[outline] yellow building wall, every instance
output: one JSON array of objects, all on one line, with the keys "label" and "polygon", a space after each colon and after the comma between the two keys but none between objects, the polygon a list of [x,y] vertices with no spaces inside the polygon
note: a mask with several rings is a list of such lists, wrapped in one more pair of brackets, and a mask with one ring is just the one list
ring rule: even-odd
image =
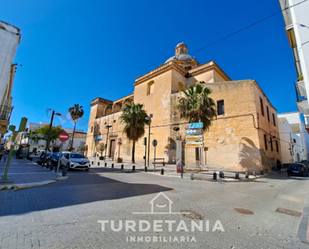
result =
[{"label": "yellow building wall", "polygon": [[[204,164],[224,168],[247,171],[269,169],[274,165],[275,159],[280,158],[280,154],[274,150],[263,152],[263,133],[260,128],[264,129],[268,133],[273,132],[278,137],[278,130],[274,131],[274,126],[269,124],[259,116],[259,96],[263,97],[264,103],[269,105],[270,111],[276,115],[276,111],[271,105],[257,84],[251,80],[244,81],[227,81],[204,84],[213,90],[210,97],[217,101],[224,100],[225,108],[225,113],[214,120],[209,130],[204,132],[204,147],[208,147],[208,151],[202,153],[202,160]],[[176,154],[175,141],[180,138],[185,145],[185,130],[186,120],[180,120],[179,115],[175,108],[183,94],[182,92],[173,93],[173,88],[177,87],[179,82],[184,84],[187,79],[176,70],[171,69],[137,84],[134,93],[134,102],[142,104],[148,115],[153,114],[151,126],[151,136],[150,143],[155,138],[158,142],[156,149],[156,157],[164,157],[167,162],[174,163]],[[121,111],[96,119],[97,106],[92,106],[91,110],[87,141],[89,156],[95,153],[95,146],[101,142],[105,144],[107,133],[106,125],[112,125],[109,131],[107,154],[109,157],[111,139],[117,140],[121,136],[123,144],[120,149],[120,155],[126,163],[131,161],[132,151],[132,144],[122,132],[124,124],[120,123],[119,118]],[[194,148],[184,149],[184,158],[187,169],[196,167],[197,163]],[[145,154],[145,148],[141,139],[136,142],[135,155],[135,161],[142,161]],[[96,142],[94,133],[91,129],[96,123],[99,127],[98,131],[102,136],[102,141]],[[147,85],[152,80],[154,84],[154,92],[147,95]],[[150,162],[154,156],[154,148],[151,143],[150,150]],[[205,79],[212,74],[208,72],[202,75],[199,80]],[[145,126],[145,133],[144,137],[148,137],[149,126]],[[119,150],[118,144],[115,149]]]}]

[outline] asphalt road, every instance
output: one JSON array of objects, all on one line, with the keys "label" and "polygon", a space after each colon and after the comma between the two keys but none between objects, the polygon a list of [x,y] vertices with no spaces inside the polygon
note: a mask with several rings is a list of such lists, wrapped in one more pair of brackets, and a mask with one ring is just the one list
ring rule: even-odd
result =
[{"label": "asphalt road", "polygon": [[[305,206],[309,188],[309,178],[299,177],[288,177],[284,174],[275,175],[270,178],[262,178],[256,181],[223,183],[206,181],[192,181],[155,175],[151,173],[143,173],[106,168],[92,168],[89,172],[79,171],[69,171],[67,180],[40,187],[14,191],[10,190],[0,191],[0,248],[163,248],[267,248],[308,248],[307,244],[301,242],[298,236],[301,222],[308,221],[308,214],[298,217],[302,213]],[[236,208],[246,209],[237,213]],[[284,213],[276,212],[279,207]],[[303,234],[307,232],[302,225]]]}]

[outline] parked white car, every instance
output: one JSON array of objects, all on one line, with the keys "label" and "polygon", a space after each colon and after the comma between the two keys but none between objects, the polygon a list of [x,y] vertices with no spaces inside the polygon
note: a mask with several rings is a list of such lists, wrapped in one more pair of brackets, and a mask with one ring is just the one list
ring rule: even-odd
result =
[{"label": "parked white car", "polygon": [[66,167],[68,169],[66,170],[75,169],[83,169],[87,171],[89,170],[90,166],[90,162],[88,158],[81,154],[77,153],[64,153],[61,158],[60,163],[62,167]]}]

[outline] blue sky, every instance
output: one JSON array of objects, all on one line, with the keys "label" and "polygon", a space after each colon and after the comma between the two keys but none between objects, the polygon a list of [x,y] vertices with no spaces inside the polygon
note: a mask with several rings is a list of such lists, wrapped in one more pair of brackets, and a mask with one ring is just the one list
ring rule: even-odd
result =
[{"label": "blue sky", "polygon": [[[188,53],[193,56],[202,64],[213,60],[234,80],[255,79],[279,113],[297,111],[295,92],[293,82],[297,80],[292,53],[286,36],[282,14],[277,15],[218,43],[197,52],[195,51],[215,41],[281,10],[278,0],[249,1],[245,0],[198,1],[168,0],[145,1],[65,0],[1,0],[0,19],[21,29],[22,38],[15,57],[15,63],[19,63],[14,83],[13,94],[13,104],[14,108],[10,123],[18,127],[21,117],[27,117],[29,122],[49,122],[50,118],[46,116],[45,108],[51,108],[62,113],[67,113],[69,107],[76,103],[83,105],[85,112],[84,119],[89,119],[91,100],[97,97],[115,100],[132,93],[134,89],[132,84],[136,78],[158,67],[174,54],[175,45],[183,41],[188,47]],[[78,127],[86,131],[87,127]],[[68,122],[65,127],[71,127]],[[55,120],[56,126],[60,122]]]}]

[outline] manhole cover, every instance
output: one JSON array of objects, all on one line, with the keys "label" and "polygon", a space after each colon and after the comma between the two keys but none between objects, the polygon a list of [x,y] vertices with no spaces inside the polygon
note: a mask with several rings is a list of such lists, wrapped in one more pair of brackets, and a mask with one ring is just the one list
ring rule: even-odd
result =
[{"label": "manhole cover", "polygon": [[241,208],[235,208],[234,210],[242,214],[252,215],[255,214],[255,213],[249,210]]},{"label": "manhole cover", "polygon": [[300,217],[302,216],[302,212],[292,210],[279,207],[275,212],[281,213],[294,216],[296,217]]},{"label": "manhole cover", "polygon": [[188,210],[184,210],[180,212],[180,215],[186,218],[190,219],[203,220],[204,218],[204,216],[198,212],[196,211]]}]

